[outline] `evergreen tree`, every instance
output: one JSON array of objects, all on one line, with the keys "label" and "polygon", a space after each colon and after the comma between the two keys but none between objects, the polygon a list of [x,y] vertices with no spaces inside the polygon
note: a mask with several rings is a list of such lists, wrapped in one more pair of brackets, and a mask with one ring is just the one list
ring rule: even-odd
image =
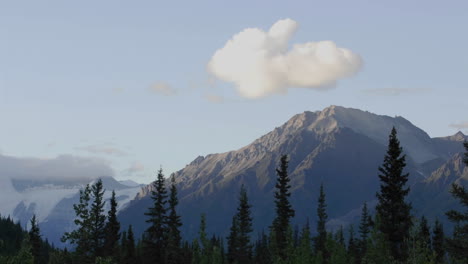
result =
[{"label": "evergreen tree", "polygon": [[442,224],[437,220],[436,219],[433,231],[432,242],[432,247],[435,254],[435,261],[437,264],[444,263],[445,255],[445,245],[444,240],[445,240],[444,236],[444,232]]},{"label": "evergreen tree", "polygon": [[177,189],[175,183],[175,179],[173,174],[171,180],[172,184],[171,184],[169,200],[169,206],[168,227],[168,236],[167,240],[168,240],[167,250],[166,255],[167,253],[167,263],[171,264],[175,264],[182,263],[181,254],[181,241],[182,239],[180,234],[180,230],[179,230],[182,225],[181,218],[177,213],[176,208],[178,204]]},{"label": "evergreen tree", "polygon": [[325,191],[324,193],[323,183],[320,187],[320,192],[318,200],[317,215],[318,220],[317,223],[317,235],[314,240],[315,240],[315,253],[317,254],[321,252],[324,262],[324,263],[328,263],[329,257],[329,253],[326,247],[327,235],[326,227],[326,223],[328,216],[326,210]]},{"label": "evergreen tree", "polygon": [[104,252],[104,256],[111,257],[115,260],[119,259],[118,258],[119,252],[118,247],[118,243],[120,239],[120,223],[117,219],[117,206],[118,206],[115,195],[115,191],[113,191],[110,201],[110,209],[108,213],[107,222],[105,226],[105,233]]},{"label": "evergreen tree", "polygon": [[428,225],[427,218],[426,220],[425,216],[422,216],[420,221],[419,226],[418,240],[421,242],[422,246],[427,248],[430,249],[431,247],[430,229]]},{"label": "evergreen tree", "polygon": [[90,220],[91,224],[90,228],[91,238],[91,250],[94,257],[98,257],[103,256],[104,241],[106,236],[105,223],[106,225],[106,217],[104,211],[105,202],[103,198],[105,190],[104,190],[102,181],[100,178],[91,188],[92,202],[90,210]]},{"label": "evergreen tree", "polygon": [[300,234],[299,243],[296,255],[297,259],[294,263],[302,264],[306,264],[311,263],[313,259],[311,241],[310,229],[309,220],[307,220],[306,224],[303,228]]},{"label": "evergreen tree", "polygon": [[378,203],[376,209],[381,221],[380,230],[389,242],[391,253],[395,260],[405,262],[408,256],[408,249],[406,242],[409,236],[409,231],[412,224],[410,215],[411,205],[405,201],[405,197],[409,194],[409,187],[405,187],[409,174],[403,174],[403,170],[406,165],[405,156],[397,138],[397,132],[394,127],[389,136],[388,150],[384,158],[384,163],[379,169],[380,172],[379,177],[381,182],[380,189],[380,193],[377,193]]},{"label": "evergreen tree", "polygon": [[122,241],[122,246],[124,250],[122,254],[123,254],[123,259],[122,263],[125,264],[133,264],[138,263],[137,258],[135,242],[132,226],[131,224],[128,229],[128,231],[125,236],[126,236],[125,240]]},{"label": "evergreen tree", "polygon": [[252,260],[252,245],[250,239],[252,228],[251,206],[249,203],[247,193],[245,187],[242,185],[241,187],[239,201],[239,205],[237,209],[237,216],[236,214],[238,225],[238,233],[237,237],[238,243],[238,254],[237,263],[244,263],[249,264]]},{"label": "evergreen tree", "polygon": [[273,222],[272,227],[272,231],[275,241],[273,242],[276,248],[276,252],[275,252],[280,259],[284,260],[288,257],[286,256],[287,240],[287,234],[290,223],[290,219],[295,216],[295,212],[290,203],[289,198],[291,194],[289,188],[290,190],[288,171],[288,159],[287,155],[283,155],[280,160],[280,167],[276,170],[277,176],[277,181],[275,187],[276,189],[274,197],[275,198],[276,216]]},{"label": "evergreen tree", "polygon": [[36,214],[35,216],[34,214],[30,222],[31,226],[31,228],[29,232],[29,237],[31,248],[31,254],[33,255],[34,259],[34,263],[36,264],[40,263],[41,255],[40,257],[41,250],[41,246],[42,242],[40,232],[36,218]]},{"label": "evergreen tree", "polygon": [[[453,237],[447,239],[447,247],[448,251],[453,258],[462,261],[468,262],[468,210],[465,212],[461,212],[453,210],[449,210],[446,214],[450,221],[456,224],[454,230]],[[453,197],[459,200],[462,205],[468,208],[468,191],[464,188],[466,187],[453,183],[450,191]],[[463,144],[466,151],[464,154],[464,158],[463,160],[466,166],[468,166],[468,143],[466,140]]]},{"label": "evergreen tree", "polygon": [[268,237],[263,230],[261,234],[260,234],[255,246],[254,255],[255,263],[260,264],[269,264],[272,262],[271,259],[271,255],[269,250]]},{"label": "evergreen tree", "polygon": [[349,229],[348,251],[348,263],[360,263],[360,262],[359,253],[360,255],[359,248],[359,241],[355,239],[355,237],[354,228],[352,224]]},{"label": "evergreen tree", "polygon": [[[452,258],[462,262],[464,261],[468,262],[468,212],[460,212],[453,210],[449,210],[446,214],[449,220],[455,224],[453,235],[451,238],[447,238],[447,249],[450,254]],[[462,186],[453,182],[451,192],[454,197],[460,200],[460,201],[464,206],[468,207],[468,191]]]},{"label": "evergreen tree", "polygon": [[361,261],[367,250],[368,237],[370,232],[371,224],[372,226],[372,221],[368,211],[367,203],[365,202],[362,209],[360,222],[359,227],[360,240],[359,241],[359,253],[357,259],[358,263]]},{"label": "evergreen tree", "polygon": [[145,221],[151,225],[145,231],[143,239],[143,259],[144,263],[164,263],[167,238],[167,210],[166,206],[167,200],[167,192],[165,186],[165,181],[162,168],[158,171],[157,180],[153,183],[153,187],[151,199],[153,200],[153,206],[144,214],[150,218]]},{"label": "evergreen tree", "polygon": [[91,238],[91,225],[89,204],[91,199],[91,189],[88,184],[84,189],[80,190],[80,194],[79,203],[73,205],[74,210],[76,215],[74,222],[77,227],[78,228],[71,232],[66,232],[62,238],[62,242],[68,241],[72,244],[76,245],[75,249],[75,253],[77,262],[85,264],[93,262],[90,252],[92,251]]},{"label": "evergreen tree", "polygon": [[227,238],[228,247],[227,252],[227,257],[228,263],[236,263],[236,262],[239,258],[239,227],[237,215],[236,215],[232,217],[232,222],[229,235]]}]

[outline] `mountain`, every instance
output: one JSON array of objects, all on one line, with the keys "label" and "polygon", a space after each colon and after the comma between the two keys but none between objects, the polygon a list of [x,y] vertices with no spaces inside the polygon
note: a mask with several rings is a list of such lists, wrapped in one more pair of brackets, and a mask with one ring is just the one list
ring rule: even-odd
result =
[{"label": "mountain", "polygon": [[[91,180],[87,178],[78,178],[70,180],[46,179],[48,180],[28,179],[11,179],[7,177],[0,177],[0,185],[2,189],[0,203],[0,214],[12,217],[15,221],[19,221],[23,227],[27,227],[31,218],[35,214],[38,220],[42,235],[50,242],[58,246],[62,245],[60,239],[64,232],[73,230],[74,226],[73,222],[75,215],[72,205],[79,202],[79,190],[83,188],[87,183],[91,184],[96,180]],[[107,190],[105,194],[105,199],[109,201],[112,189],[116,191],[116,196],[119,206],[119,210],[125,207],[135,196],[141,189],[140,185],[129,186],[120,183],[110,176],[102,177],[104,188]],[[108,201],[105,205],[109,205]]]},{"label": "mountain", "polygon": [[[397,129],[399,138],[407,157],[407,166],[406,171],[410,173],[410,184],[420,190],[431,192],[447,190],[425,188],[430,184],[436,170],[451,160],[454,154],[464,151],[461,142],[468,138],[460,132],[447,138],[432,138],[425,132],[402,117],[392,117],[374,114],[356,109],[333,106],[315,112],[305,112],[294,116],[284,124],[244,147],[234,151],[198,157],[184,168],[174,174],[179,191],[180,202],[179,209],[184,224],[183,232],[189,238],[197,234],[200,214],[206,212],[209,231],[225,236],[229,227],[230,220],[235,211],[240,185],[245,184],[253,209],[254,229],[258,231],[269,226],[274,215],[273,196],[276,177],[275,170],[282,154],[290,155],[289,171],[292,189],[291,201],[296,211],[295,223],[303,224],[307,218],[314,220],[319,187],[323,182],[326,193],[330,228],[355,221],[359,216],[361,206],[365,201],[375,205],[375,197],[379,184],[377,167],[381,165],[387,147],[388,136],[393,126]],[[151,204],[150,194],[152,186],[148,184],[119,215],[123,225],[133,224],[138,235],[146,228],[144,213]],[[425,204],[415,204],[416,209],[422,208]],[[427,201],[421,198],[417,201]]]}]

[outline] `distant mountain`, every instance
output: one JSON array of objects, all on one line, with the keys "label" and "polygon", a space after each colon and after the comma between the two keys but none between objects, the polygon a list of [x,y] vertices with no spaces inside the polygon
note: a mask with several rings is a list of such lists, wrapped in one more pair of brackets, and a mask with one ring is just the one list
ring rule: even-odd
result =
[{"label": "distant mountain", "polygon": [[[61,245],[60,239],[64,232],[71,231],[74,227],[73,221],[75,216],[73,209],[73,204],[78,203],[79,197],[79,190],[83,188],[87,184],[96,181],[86,178],[77,178],[64,180],[52,179],[41,180],[28,178],[18,179],[11,179],[1,174],[0,181],[1,190],[0,197],[0,213],[5,216],[11,216],[15,221],[19,221],[23,227],[27,227],[32,216],[36,215],[41,229],[42,235],[57,246]],[[141,185],[131,186],[125,185],[120,183],[111,177],[102,177],[104,187],[106,190],[105,199],[110,199],[111,191],[115,189],[117,198],[119,205],[119,210],[125,207],[135,196],[141,188]]]},{"label": "distant mountain", "polygon": [[[230,221],[237,205],[238,193],[241,184],[245,185],[253,207],[254,227],[257,231],[270,225],[274,213],[273,196],[276,177],[275,171],[282,153],[290,156],[289,172],[291,179],[292,193],[291,200],[296,211],[295,223],[304,223],[308,217],[314,221],[319,187],[323,182],[326,193],[330,228],[355,221],[359,216],[361,206],[365,201],[375,205],[375,197],[379,184],[377,167],[381,165],[387,147],[388,136],[393,126],[397,129],[399,138],[408,158],[406,171],[410,173],[410,184],[418,191],[437,192],[423,187],[430,184],[435,172],[451,160],[454,155],[463,151],[462,141],[468,138],[460,132],[447,138],[430,138],[428,134],[402,117],[392,117],[374,114],[356,109],[332,106],[321,111],[313,112],[305,112],[294,116],[281,126],[244,147],[234,151],[198,157],[183,169],[174,174],[179,190],[180,204],[179,209],[184,223],[183,232],[189,238],[197,233],[200,214],[207,213],[208,231],[226,236]],[[144,213],[151,204],[150,193],[152,186],[148,184],[119,216],[124,225],[132,224],[139,235],[146,227]],[[417,213],[427,204],[415,204]],[[426,201],[422,197],[417,201]]]}]

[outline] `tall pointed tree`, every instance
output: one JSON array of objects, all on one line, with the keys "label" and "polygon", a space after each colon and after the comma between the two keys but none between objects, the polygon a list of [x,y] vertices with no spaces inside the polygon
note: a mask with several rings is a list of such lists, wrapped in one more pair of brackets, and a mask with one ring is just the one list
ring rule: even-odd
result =
[{"label": "tall pointed tree", "polygon": [[317,254],[321,252],[324,262],[327,263],[329,256],[328,251],[326,247],[327,235],[326,227],[326,223],[328,216],[326,210],[327,205],[326,204],[326,199],[323,185],[321,183],[319,196],[318,200],[317,215],[317,235],[314,239],[315,243],[315,253]]},{"label": "tall pointed tree", "polygon": [[426,216],[422,216],[420,221],[418,231],[419,231],[418,238],[418,239],[423,247],[429,249],[431,248],[431,240],[430,229],[426,218],[424,217]]},{"label": "tall pointed tree", "polygon": [[252,245],[250,239],[250,235],[253,230],[252,229],[251,205],[249,204],[248,199],[247,193],[243,184],[240,189],[239,202],[237,212],[233,218],[230,234],[228,238],[228,260],[232,263],[252,263]]},{"label": "tall pointed tree", "polygon": [[121,234],[120,233],[120,223],[117,218],[117,208],[118,204],[115,195],[115,191],[112,191],[112,195],[110,201],[110,209],[108,213],[105,229],[104,255],[108,257],[112,257],[114,260],[118,259],[119,252],[118,247],[118,243],[120,239]]},{"label": "tall pointed tree", "polygon": [[133,232],[132,225],[130,225],[127,232],[125,243],[125,249],[123,253],[123,263],[126,264],[133,264],[137,263],[136,249],[135,240]]},{"label": "tall pointed tree", "polygon": [[40,232],[40,230],[37,222],[36,215],[33,215],[32,219],[30,220],[31,228],[29,232],[29,239],[31,247],[31,254],[33,255],[34,259],[34,263],[36,264],[40,263],[41,257],[40,255],[41,251],[41,246],[42,242]]},{"label": "tall pointed tree", "polygon": [[249,203],[247,193],[243,184],[241,187],[239,199],[239,205],[237,211],[237,215],[239,226],[238,240],[239,250],[239,256],[238,263],[250,263],[252,260],[252,245],[250,240],[251,232],[253,231],[252,227],[251,206]]},{"label": "tall pointed tree", "polygon": [[168,235],[167,252],[166,250],[167,258],[167,263],[172,264],[182,263],[181,254],[181,242],[182,238],[179,230],[182,225],[181,218],[177,213],[176,208],[178,204],[177,189],[175,182],[174,174],[171,177],[171,185],[169,199],[169,213],[167,221],[168,227]]},{"label": "tall pointed tree", "polygon": [[379,169],[379,177],[381,182],[380,187],[380,192],[376,195],[378,199],[378,203],[376,209],[381,221],[379,227],[380,231],[384,234],[389,243],[392,256],[395,260],[404,262],[408,257],[408,253],[407,240],[409,236],[409,231],[412,225],[410,212],[411,206],[405,199],[410,190],[406,185],[409,174],[402,173],[406,165],[406,157],[403,153],[403,150],[397,137],[397,132],[394,126],[389,136],[388,147],[383,164]]},{"label": "tall pointed tree", "polygon": [[438,264],[444,263],[445,255],[445,244],[444,240],[445,240],[443,227],[441,223],[437,220],[436,220],[433,231],[432,240],[432,247],[435,254],[435,262]]},{"label": "tall pointed tree", "polygon": [[372,221],[368,211],[367,203],[365,202],[362,209],[360,222],[359,227],[360,240],[359,241],[359,252],[357,261],[360,262],[363,257],[366,253],[369,234],[371,230],[370,228],[371,228]]},{"label": "tall pointed tree", "polygon": [[71,232],[66,232],[62,238],[62,242],[66,242],[68,241],[72,244],[76,245],[75,250],[75,259],[80,263],[90,263],[94,262],[91,255],[92,250],[91,241],[91,228],[90,211],[91,189],[89,185],[86,185],[86,187],[80,191],[79,203],[73,205],[76,216],[74,223],[77,227],[76,229]]},{"label": "tall pointed tree", "polygon": [[96,183],[91,186],[92,204],[91,202],[90,214],[91,230],[90,228],[91,236],[91,247],[93,256],[96,257],[103,256],[104,241],[106,234],[105,225],[106,217],[104,211],[105,202],[103,198],[105,190],[101,179],[98,179]]},{"label": "tall pointed tree", "polygon": [[277,177],[277,181],[275,187],[276,189],[274,197],[275,199],[276,213],[276,217],[273,221],[272,227],[273,237],[276,240],[273,242],[276,247],[277,254],[280,259],[285,260],[287,257],[286,253],[287,243],[288,230],[290,225],[290,219],[295,216],[295,212],[290,203],[289,198],[291,196],[290,189],[291,187],[289,183],[290,181],[288,174],[288,159],[287,155],[282,155],[280,161],[280,167],[276,169]]},{"label": "tall pointed tree", "polygon": [[153,183],[153,187],[151,199],[153,200],[153,206],[144,214],[150,218],[145,221],[151,225],[145,231],[143,239],[144,246],[143,247],[143,263],[164,263],[165,253],[167,243],[167,210],[166,206],[167,202],[167,194],[164,176],[162,168],[158,171],[157,180]]},{"label": "tall pointed tree", "polygon": [[[450,191],[453,197],[459,200],[462,205],[466,207],[467,211],[463,212],[452,210],[445,213],[451,222],[455,223],[454,232],[452,238],[447,238],[447,247],[448,251],[452,257],[459,260],[468,262],[468,190],[466,190],[464,186],[458,185],[457,183],[453,183]],[[466,151],[464,154],[464,162],[467,167],[468,165],[468,142],[465,140],[464,145]]]}]

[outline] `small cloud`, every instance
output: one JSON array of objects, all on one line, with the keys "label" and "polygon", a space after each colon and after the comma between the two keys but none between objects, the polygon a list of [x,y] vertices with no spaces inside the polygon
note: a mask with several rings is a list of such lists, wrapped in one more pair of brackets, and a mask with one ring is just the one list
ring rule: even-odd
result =
[{"label": "small cloud", "polygon": [[423,94],[431,91],[433,89],[425,88],[381,88],[379,89],[370,89],[362,90],[362,93],[363,92],[370,95],[383,96],[398,96],[406,94]]},{"label": "small cloud", "polygon": [[224,102],[224,97],[217,95],[211,94],[207,94],[206,96],[205,94],[205,99],[209,101],[209,102],[216,103],[220,103]]},{"label": "small cloud", "polygon": [[94,154],[101,154],[117,156],[124,156],[128,155],[126,152],[115,147],[108,143],[106,144],[89,145],[87,146],[75,148],[78,150],[85,151]]},{"label": "small cloud", "polygon": [[131,174],[140,172],[144,171],[145,168],[143,164],[139,162],[134,162],[130,167],[124,170],[127,174]]},{"label": "small cloud", "polygon": [[455,128],[460,130],[464,129],[462,130],[468,129],[468,121],[464,121],[466,122],[454,123],[450,124],[449,127]]},{"label": "small cloud", "polygon": [[168,84],[163,82],[157,82],[149,87],[149,90],[152,92],[166,96],[172,96],[177,94],[177,90],[175,88]]},{"label": "small cloud", "polygon": [[207,68],[212,75],[223,81],[234,83],[240,95],[247,98],[258,98],[276,94],[286,94],[289,88],[296,87],[325,90],[335,87],[338,80],[355,75],[361,68],[363,63],[359,55],[347,49],[338,47],[333,41],[323,41],[295,44],[289,49],[289,42],[298,27],[298,23],[290,19],[278,20],[268,31],[257,28],[248,28],[235,35],[221,48],[216,51],[209,62]]}]

